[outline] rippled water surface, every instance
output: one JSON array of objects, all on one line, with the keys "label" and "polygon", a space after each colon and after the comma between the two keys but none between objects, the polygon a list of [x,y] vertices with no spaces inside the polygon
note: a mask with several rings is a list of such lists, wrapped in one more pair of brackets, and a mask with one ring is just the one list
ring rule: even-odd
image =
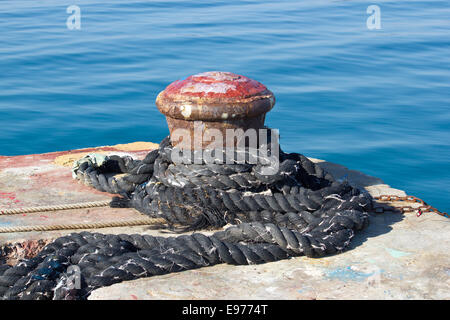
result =
[{"label": "rippled water surface", "polygon": [[[280,130],[283,149],[334,162],[380,177],[387,183],[422,198],[442,210],[450,211],[449,187],[450,180],[450,10],[448,1],[261,1],[150,1],[50,0],[46,1],[0,0],[0,155],[13,155],[38,153],[143,140],[157,142],[169,133],[165,121],[154,105],[155,96],[172,81],[197,73],[212,70],[232,71],[259,80],[275,93],[278,102],[265,123]],[[368,30],[366,8],[373,3],[381,8],[381,30]],[[81,30],[69,30],[66,26],[69,5],[78,5],[81,10]]]}]

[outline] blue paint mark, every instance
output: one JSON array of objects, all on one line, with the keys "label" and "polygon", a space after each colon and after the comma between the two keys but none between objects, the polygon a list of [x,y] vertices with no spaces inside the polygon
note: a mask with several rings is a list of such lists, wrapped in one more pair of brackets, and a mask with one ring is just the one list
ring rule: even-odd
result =
[{"label": "blue paint mark", "polygon": [[14,226],[15,224],[14,222],[10,221],[0,221],[0,225],[1,227],[5,227]]},{"label": "blue paint mark", "polygon": [[311,287],[307,286],[308,287],[304,287],[300,289],[297,289],[298,294],[299,293],[303,293],[307,292],[311,290]]},{"label": "blue paint mark", "polygon": [[405,252],[389,248],[385,248],[388,253],[393,257],[396,258],[398,258],[412,254],[408,252]]},{"label": "blue paint mark", "polygon": [[338,279],[342,281],[356,281],[360,282],[375,274],[375,272],[367,273],[362,272],[353,270],[349,265],[348,267],[335,269],[327,273],[327,278],[336,279]]}]

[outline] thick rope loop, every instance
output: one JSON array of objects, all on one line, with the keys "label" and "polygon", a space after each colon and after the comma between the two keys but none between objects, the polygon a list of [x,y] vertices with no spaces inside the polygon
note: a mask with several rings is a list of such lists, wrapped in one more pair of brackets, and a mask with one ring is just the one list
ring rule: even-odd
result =
[{"label": "thick rope loop", "polygon": [[[22,260],[15,266],[0,266],[0,295],[5,299],[85,299],[94,289],[122,281],[198,268],[223,263],[241,265],[265,263],[300,255],[318,257],[343,251],[347,248],[356,231],[368,225],[368,212],[371,208],[371,197],[348,184],[335,181],[331,175],[302,155],[295,153],[280,153],[278,173],[271,175],[261,175],[261,167],[274,165],[265,159],[256,164],[247,162],[239,163],[221,164],[217,161],[203,161],[198,164],[174,163],[171,156],[174,150],[168,137],[162,141],[158,150],[150,151],[142,162],[129,157],[109,156],[99,168],[88,162],[81,163],[75,173],[80,181],[99,190],[122,195],[113,200],[111,207],[133,207],[152,218],[159,218],[177,231],[230,226],[209,236],[198,233],[173,237],[158,237],[134,234],[108,235],[88,232],[74,233],[57,239],[48,245],[34,258]],[[78,279],[79,288],[73,286],[73,278]]]}]

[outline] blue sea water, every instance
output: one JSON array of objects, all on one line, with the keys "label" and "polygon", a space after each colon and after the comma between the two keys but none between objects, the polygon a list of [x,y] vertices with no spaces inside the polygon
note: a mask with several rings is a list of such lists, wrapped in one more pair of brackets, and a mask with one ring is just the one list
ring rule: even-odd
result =
[{"label": "blue sea water", "polygon": [[[282,149],[334,162],[382,178],[386,183],[420,197],[443,211],[450,211],[450,7],[448,1],[324,1],[276,0],[221,1],[81,0],[0,0],[0,155],[29,154],[138,141],[159,141],[169,133],[165,121],[154,105],[157,94],[173,81],[196,73],[213,70],[229,71],[253,78],[263,83],[276,94],[277,104],[267,117],[266,125],[280,129]],[[81,30],[69,30],[66,25],[69,5],[78,5],[81,10]],[[381,29],[369,30],[366,25],[368,5],[380,6]]]}]

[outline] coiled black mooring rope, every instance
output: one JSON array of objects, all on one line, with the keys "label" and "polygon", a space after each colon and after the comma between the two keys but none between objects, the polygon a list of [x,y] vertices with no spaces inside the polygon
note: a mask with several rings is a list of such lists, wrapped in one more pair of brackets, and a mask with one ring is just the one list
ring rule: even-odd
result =
[{"label": "coiled black mooring rope", "polygon": [[[83,232],[60,237],[48,245],[34,258],[22,260],[16,266],[0,265],[0,295],[5,299],[85,299],[94,289],[122,281],[203,267],[221,263],[243,265],[269,262],[301,255],[317,257],[342,251],[348,246],[356,230],[362,230],[368,223],[368,212],[371,208],[371,197],[348,184],[335,181],[333,177],[302,155],[295,153],[288,154],[281,152],[278,172],[274,175],[263,175],[260,167],[271,163],[253,164],[246,163],[220,164],[212,163],[190,164],[174,164],[171,160],[172,147],[168,137],[161,142],[159,149],[151,152],[141,161],[126,157],[110,156],[101,167],[96,167],[87,162],[82,163],[76,173],[78,179],[99,190],[123,195],[114,199],[110,206],[119,207],[133,207],[152,217],[162,217],[172,226],[185,226],[185,230],[193,230],[206,227],[215,228],[230,224],[234,225],[208,236],[198,233],[167,238],[144,235],[111,235]],[[71,270],[78,272],[79,286],[74,288]]]}]

